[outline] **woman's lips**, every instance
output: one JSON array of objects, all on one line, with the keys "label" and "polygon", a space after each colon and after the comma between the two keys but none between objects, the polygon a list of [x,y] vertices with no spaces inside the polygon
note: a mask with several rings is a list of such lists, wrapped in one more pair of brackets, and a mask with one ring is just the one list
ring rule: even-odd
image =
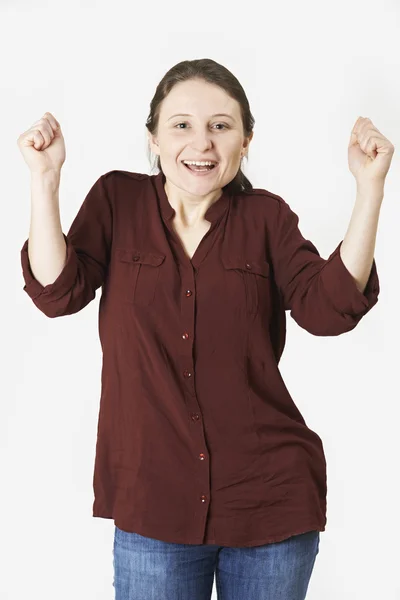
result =
[{"label": "woman's lips", "polygon": [[195,176],[201,176],[201,177],[209,175],[215,171],[218,168],[219,164],[218,162],[213,168],[201,171],[195,171],[189,168],[186,164],[182,162],[182,164],[186,170],[190,173]]}]

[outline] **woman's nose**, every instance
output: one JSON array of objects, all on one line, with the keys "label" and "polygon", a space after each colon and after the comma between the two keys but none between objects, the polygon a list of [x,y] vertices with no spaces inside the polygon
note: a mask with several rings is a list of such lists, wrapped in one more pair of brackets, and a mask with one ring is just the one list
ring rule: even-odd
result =
[{"label": "woman's nose", "polygon": [[212,142],[209,134],[198,134],[193,137],[191,146],[195,149],[196,149],[200,152],[202,152],[212,147]]}]

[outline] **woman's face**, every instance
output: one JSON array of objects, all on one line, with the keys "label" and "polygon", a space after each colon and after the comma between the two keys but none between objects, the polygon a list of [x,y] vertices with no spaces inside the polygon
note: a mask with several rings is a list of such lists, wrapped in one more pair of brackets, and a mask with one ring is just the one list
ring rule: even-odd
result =
[{"label": "woman's face", "polygon": [[[239,103],[218,86],[199,80],[189,80],[175,85],[161,105],[157,135],[149,137],[152,152],[160,156],[161,165],[168,183],[190,195],[204,197],[219,191],[235,177],[240,167],[241,159],[253,135],[248,138],[244,137]],[[183,160],[201,161],[206,160],[216,161],[217,165],[205,174],[198,175],[183,164]]]}]

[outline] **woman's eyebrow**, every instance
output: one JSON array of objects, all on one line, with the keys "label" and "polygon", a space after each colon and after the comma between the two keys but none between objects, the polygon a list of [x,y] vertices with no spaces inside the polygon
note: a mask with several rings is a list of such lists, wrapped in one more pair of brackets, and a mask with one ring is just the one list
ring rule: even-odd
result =
[{"label": "woman's eyebrow", "polygon": [[[221,116],[230,118],[230,119],[234,120],[234,117],[226,113],[217,113],[212,115],[211,114],[211,118],[216,117],[221,117]],[[173,118],[175,117],[184,116],[193,116],[193,115],[186,113],[179,113],[181,114],[176,114],[172,116],[168,119],[168,121]]]}]

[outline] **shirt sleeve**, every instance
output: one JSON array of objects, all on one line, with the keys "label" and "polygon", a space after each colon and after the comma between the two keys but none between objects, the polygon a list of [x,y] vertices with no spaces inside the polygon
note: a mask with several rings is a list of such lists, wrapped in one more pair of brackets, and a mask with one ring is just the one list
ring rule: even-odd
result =
[{"label": "shirt sleeve", "polygon": [[36,280],[32,272],[28,254],[28,248],[29,238],[25,241],[21,250],[22,271],[25,284],[23,289],[30,297],[36,306],[48,317],[56,317],[76,313],[87,305],[95,296],[95,292],[103,283],[109,262],[112,232],[112,211],[106,187],[105,179],[106,175],[102,175],[93,185],[86,196],[67,234],[63,233],[66,244],[66,261],[60,274],[54,282],[45,286]]},{"label": "shirt sleeve", "polygon": [[282,198],[279,198],[279,208],[276,226],[271,234],[271,256],[275,281],[283,298],[285,310],[290,310],[291,317],[303,328],[312,334],[322,336],[334,336],[352,330],[362,318],[378,302],[379,282],[375,259],[374,259],[367,284],[363,293],[358,289],[355,280],[342,261],[340,254],[343,239],[327,259],[322,258],[314,244],[303,236],[299,228],[299,217]]}]

